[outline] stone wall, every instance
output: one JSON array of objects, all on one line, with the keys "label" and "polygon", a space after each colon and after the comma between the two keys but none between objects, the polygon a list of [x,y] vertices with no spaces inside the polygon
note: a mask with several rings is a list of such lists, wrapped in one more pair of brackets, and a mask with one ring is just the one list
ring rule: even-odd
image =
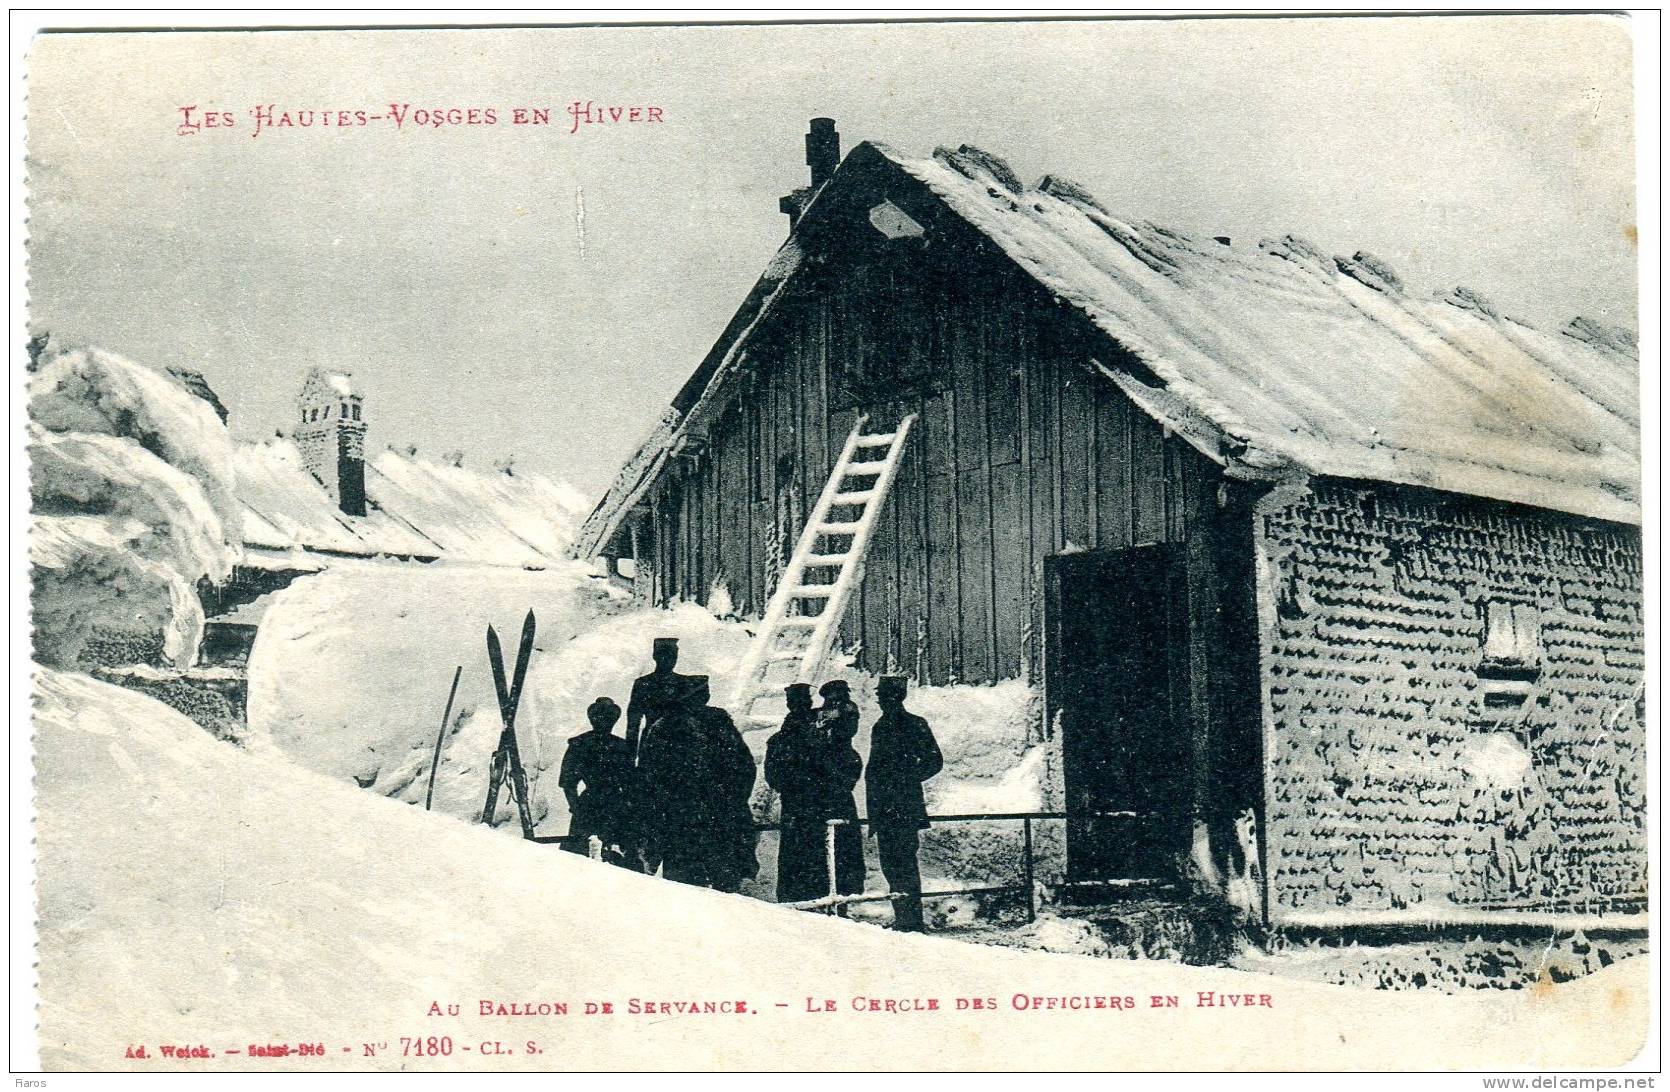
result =
[{"label": "stone wall", "polygon": [[244,672],[225,668],[165,669],[161,670],[132,666],[95,668],[92,673],[97,678],[147,695],[180,712],[218,739],[241,744],[246,735],[248,683]]},{"label": "stone wall", "polygon": [[1642,565],[1639,529],[1424,490],[1318,483],[1305,490],[1271,494],[1258,517],[1266,745],[1266,856],[1272,921],[1467,919],[1502,910],[1582,914],[1632,913],[1644,909],[1647,883]]}]

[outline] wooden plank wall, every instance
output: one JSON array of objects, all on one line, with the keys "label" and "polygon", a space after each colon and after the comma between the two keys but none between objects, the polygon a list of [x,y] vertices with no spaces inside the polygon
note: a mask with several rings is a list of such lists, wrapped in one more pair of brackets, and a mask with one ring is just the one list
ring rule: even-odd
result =
[{"label": "wooden plank wall", "polygon": [[[822,488],[832,460],[860,412],[869,414],[871,430],[890,427],[908,412],[919,414],[915,437],[873,541],[861,590],[843,623],[843,640],[872,671],[901,671],[925,682],[981,682],[1016,676],[1040,677],[1043,648],[1042,559],[1059,551],[1185,540],[1193,522],[1212,513],[1198,498],[1218,480],[1214,466],[1135,407],[1087,366],[1091,355],[1110,351],[1032,282],[993,261],[959,263],[955,278],[900,282],[885,319],[862,315],[849,278],[832,274],[785,303],[747,344],[748,374],[737,379],[738,402],[711,428],[703,454],[660,482],[655,501],[661,587],[671,596],[705,601],[716,579],[723,581],[739,613],[756,617],[766,604],[778,458],[789,458],[805,516]],[[856,406],[843,396],[841,362],[864,354],[929,367],[938,389],[891,389]]]}]

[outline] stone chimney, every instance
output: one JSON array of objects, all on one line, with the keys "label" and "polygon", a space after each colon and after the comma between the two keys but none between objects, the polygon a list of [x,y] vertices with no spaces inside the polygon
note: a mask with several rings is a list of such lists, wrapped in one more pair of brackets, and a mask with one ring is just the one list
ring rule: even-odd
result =
[{"label": "stone chimney", "polygon": [[298,399],[300,419],[294,438],[307,470],[324,488],[337,508],[348,516],[366,515],[364,459],[364,438],[367,425],[363,417],[361,396],[354,390],[351,374],[315,368],[307,376]]},{"label": "stone chimney", "polygon": [[813,118],[805,138],[806,162],[810,170],[810,185],[795,190],[780,199],[779,209],[789,217],[791,230],[823,184],[833,175],[841,160],[840,137],[835,127],[835,120],[828,118]]}]

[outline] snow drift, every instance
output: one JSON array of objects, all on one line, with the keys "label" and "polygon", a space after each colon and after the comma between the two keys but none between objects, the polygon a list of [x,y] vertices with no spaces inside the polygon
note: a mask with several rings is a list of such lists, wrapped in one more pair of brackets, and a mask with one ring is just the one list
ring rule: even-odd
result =
[{"label": "snow drift", "polygon": [[30,537],[31,587],[36,658],[51,664],[190,663],[202,633],[202,610],[193,587],[171,566],[145,558],[132,546],[149,532],[139,521],[80,516],[36,517]]},{"label": "snow drift", "polygon": [[[1198,1068],[1201,1021],[1210,1017],[1217,1063],[1239,1066],[1396,1067],[1409,1059],[1409,1027],[1420,1027],[1424,1062],[1492,1068],[1618,1064],[1642,1044],[1648,1015],[1648,960],[1630,959],[1574,984],[1504,994],[1434,997],[1287,983],[1234,971],[1025,953],[908,936],[646,878],[375,797],[282,760],[217,742],[179,714],[146,697],[83,677],[42,669],[35,679],[38,784],[39,1050],[46,1069],[538,1069],[747,1068],[765,1057],[786,1068],[931,1068],[947,1064],[975,1068]],[[1274,1007],[1227,1012],[1144,1007],[1150,993],[1178,993],[1187,1007],[1199,990],[1272,993]],[[495,1057],[401,1058],[399,1037],[447,1034],[459,1045],[502,1040],[519,1052]],[[630,1015],[629,1000],[743,1000],[754,1015],[691,1018]],[[1126,995],[1143,1005],[1129,1010],[1016,1009],[1015,997]],[[569,1002],[572,1016],[515,1020],[479,1016],[479,1000]],[[328,1056],[262,1061],[223,1051],[282,1041],[324,1041]],[[214,1059],[126,1061],[127,1044],[204,1042]],[[854,1011],[854,998],[939,997],[940,1011],[901,1016]],[[578,1016],[583,999],[611,1000],[613,1016]],[[806,997],[835,1000],[836,1014],[808,1015]],[[955,997],[993,998],[994,1009],[958,1010]],[[458,1018],[426,1017],[433,1002],[460,1005]],[[372,1058],[361,1043],[389,1044]],[[521,1052],[530,1038],[545,1052]]]},{"label": "snow drift", "polygon": [[204,619],[194,589],[199,581],[224,581],[239,551],[230,438],[214,409],[169,377],[111,353],[90,349],[64,352],[46,362],[29,383],[29,451],[35,539],[31,551],[36,659],[65,667],[89,663],[187,666],[194,662]]},{"label": "snow drift", "polygon": [[[443,563],[430,565],[344,561],[273,596],[249,660],[251,746],[270,744],[308,769],[367,786],[380,794],[421,804],[454,668],[464,668],[436,779],[434,809],[463,818],[478,818],[501,723],[484,641],[487,624],[494,624],[512,662],[524,615],[531,608],[537,617],[537,635],[516,725],[540,833],[563,833],[569,817],[555,777],[568,738],[586,730],[585,706],[604,693],[626,706],[632,679],[649,669],[647,651],[654,635],[680,636],[686,671],[713,670],[716,684],[740,657],[747,633],[692,605],[669,611],[634,611],[627,595],[584,565],[570,561],[541,572]],[[513,815],[506,795],[499,815]]]},{"label": "snow drift", "polygon": [[196,480],[222,526],[236,529],[239,515],[230,434],[211,406],[166,374],[99,348],[65,350],[46,361],[28,383],[30,418],[46,430],[61,433],[96,434],[130,440],[162,461]]}]

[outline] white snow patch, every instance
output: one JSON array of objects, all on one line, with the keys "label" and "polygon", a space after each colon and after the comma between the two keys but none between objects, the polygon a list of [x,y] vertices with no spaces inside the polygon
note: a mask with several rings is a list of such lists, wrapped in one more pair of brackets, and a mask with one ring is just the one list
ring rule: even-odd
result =
[{"label": "white snow patch", "polygon": [[1532,756],[1517,739],[1507,733],[1492,733],[1468,741],[1462,748],[1459,758],[1462,769],[1472,778],[1490,789],[1506,790],[1516,788],[1523,785],[1532,768]]},{"label": "white snow patch", "polygon": [[1044,811],[1045,785],[1045,748],[1032,736],[1037,695],[1023,680],[1016,679],[994,684],[915,688],[907,700],[907,707],[929,721],[946,759],[945,771],[926,785],[930,812],[951,813]]}]

